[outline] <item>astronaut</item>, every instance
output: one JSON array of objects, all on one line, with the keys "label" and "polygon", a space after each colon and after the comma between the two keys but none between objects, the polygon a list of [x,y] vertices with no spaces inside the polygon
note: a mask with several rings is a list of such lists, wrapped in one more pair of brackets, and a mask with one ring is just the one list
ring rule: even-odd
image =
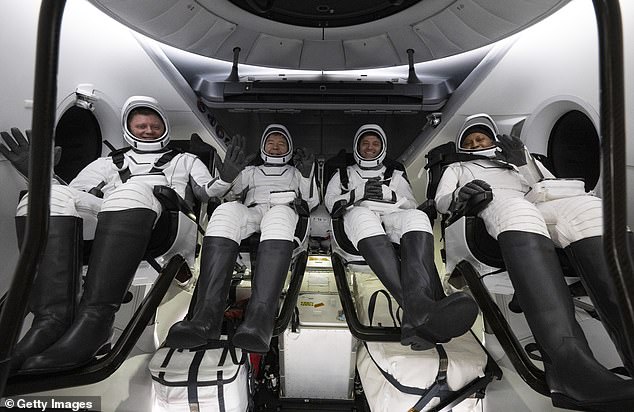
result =
[{"label": "astronaut", "polygon": [[[426,214],[418,209],[409,183],[404,173],[383,164],[387,151],[387,138],[382,128],[374,124],[365,124],[358,129],[353,142],[353,153],[356,164],[336,172],[328,184],[325,196],[325,206],[331,212],[346,206],[343,216],[345,233],[404,311],[401,329],[401,343],[416,350],[424,350],[463,334],[471,327],[479,310],[472,298],[461,292],[445,297],[434,262],[434,244],[431,224]],[[401,260],[397,255],[391,242],[400,243]],[[343,171],[348,176],[340,176]]]},{"label": "astronaut", "polygon": [[212,214],[203,241],[198,289],[198,298],[191,318],[177,323],[170,328],[165,346],[180,348],[192,348],[220,338],[222,322],[232,274],[237,257],[240,242],[256,232],[261,233],[257,254],[251,295],[246,311],[246,315],[233,337],[233,344],[250,352],[264,353],[268,351],[274,326],[280,292],[288,271],[292,255],[294,234],[299,216],[292,206],[294,199],[300,197],[306,201],[311,211],[319,202],[313,171],[314,155],[299,150],[293,159],[295,166],[289,164],[293,157],[293,144],[290,133],[283,125],[271,124],[263,132],[260,145],[260,155],[264,164],[256,166],[247,166],[241,141],[235,139],[229,147],[224,162],[220,168],[220,180],[213,184],[235,194],[244,193],[244,200],[223,203]]},{"label": "astronaut", "polygon": [[[603,322],[617,345],[625,344],[614,288],[610,281],[602,250],[602,200],[583,192],[568,197],[552,194],[552,199],[533,203],[524,198],[534,184],[531,173],[526,173],[533,159],[527,156],[524,145],[518,138],[497,135],[496,125],[489,116],[481,114],[469,117],[457,137],[456,144],[458,152],[479,155],[479,159],[453,163],[446,168],[440,180],[435,197],[438,212],[445,213],[460,210],[478,194],[486,192],[492,193],[493,197],[477,214],[483,219],[488,233],[499,241],[501,252],[520,304],[543,355],[546,377],[554,403],[575,409],[593,409],[601,405],[611,410],[628,410],[634,408],[634,384],[613,374],[595,360],[580,326],[575,320],[573,303],[563,275],[555,249],[555,245],[564,249],[574,261]],[[535,161],[540,173],[547,179],[554,177],[541,163]],[[624,357],[625,363],[631,371],[631,361]]]},{"label": "astronaut", "polygon": [[[31,372],[69,369],[87,363],[104,347],[109,345],[114,319],[137,268],[145,253],[154,226],[163,208],[153,194],[154,185],[168,185],[185,199],[188,185],[201,201],[220,194],[212,188],[214,181],[206,167],[196,156],[167,148],[170,137],[169,124],[163,110],[154,98],[134,95],[125,102],[121,115],[124,140],[131,146],[98,159],[86,166],[69,185],[53,184],[51,190],[50,218],[47,244],[32,289],[28,308],[34,315],[32,326],[16,346],[11,368]],[[2,131],[2,138],[8,146],[0,145],[0,151],[15,165],[19,172],[28,177],[28,142],[19,130],[14,128],[11,135]],[[94,239],[81,299],[76,309],[82,260],[82,239]],[[18,204],[16,222],[19,240],[23,237],[28,201],[28,194]]]}]

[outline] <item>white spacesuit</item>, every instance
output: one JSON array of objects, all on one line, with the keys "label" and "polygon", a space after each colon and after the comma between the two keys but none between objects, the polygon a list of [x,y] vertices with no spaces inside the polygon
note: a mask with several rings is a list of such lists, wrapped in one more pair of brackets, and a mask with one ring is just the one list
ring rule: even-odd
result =
[{"label": "white spacesuit", "polygon": [[[480,114],[469,117],[457,137],[456,147],[459,152],[489,157],[454,163],[446,167],[438,186],[435,198],[437,209],[442,213],[460,211],[469,201],[483,220],[488,233],[498,240],[504,261],[520,304],[543,355],[547,381],[554,403],[575,409],[612,410],[630,410],[634,404],[634,385],[614,375],[595,360],[582,331],[574,316],[574,310],[554,246],[563,247],[570,257],[601,316],[603,322],[617,346],[625,344],[614,288],[610,281],[602,251],[602,211],[601,200],[588,194],[561,189],[558,183],[568,186],[565,181],[547,181],[554,176],[535,160],[537,167],[546,180],[533,181],[534,174],[526,173],[532,160],[518,138],[497,135],[496,125],[488,115]],[[489,204],[474,205],[472,201],[485,191],[494,195]],[[541,188],[547,188],[540,196],[532,196],[531,190],[536,191]],[[627,368],[631,368],[631,361],[622,355]],[[539,199],[532,202],[527,199]]]},{"label": "white spacesuit", "polygon": [[[472,325],[478,310],[472,299],[462,292],[445,297],[434,262],[432,229],[427,215],[416,208],[416,203],[410,186],[403,171],[386,167],[383,163],[387,152],[387,138],[382,128],[374,123],[359,127],[353,142],[353,151],[356,164],[336,172],[328,184],[325,196],[325,205],[330,212],[341,207],[346,207],[343,217],[345,233],[403,309],[402,336],[401,343],[418,350],[430,348],[433,344],[447,341],[466,332]],[[401,260],[397,257],[392,242],[401,244]],[[343,171],[348,176],[340,176]]]},{"label": "white spacesuit", "polygon": [[[272,334],[280,291],[289,267],[298,215],[291,205],[296,197],[306,201],[310,210],[317,206],[319,199],[313,174],[313,159],[295,159],[295,164],[304,163],[299,169],[288,164],[293,156],[293,146],[290,134],[283,125],[273,124],[267,127],[261,137],[260,155],[265,164],[254,166],[244,166],[244,157],[238,142],[228,148],[227,156],[220,172],[221,179],[212,186],[237,195],[241,194],[244,200],[222,203],[214,212],[208,224],[203,244],[197,301],[192,318],[173,325],[166,340],[166,345],[181,348],[192,348],[219,338],[229,285],[240,242],[256,232],[261,232],[257,255],[252,293],[245,318],[233,338],[234,345],[253,352],[267,352]],[[267,147],[274,141],[281,146],[271,149]]]},{"label": "white spacesuit", "polygon": [[[84,168],[69,185],[53,184],[51,190],[49,235],[42,262],[33,286],[29,307],[34,314],[34,321],[30,330],[16,347],[12,367],[30,371],[72,368],[88,361],[109,341],[115,313],[119,308],[136,270],[145,253],[154,224],[161,214],[162,206],[153,194],[154,185],[169,186],[186,199],[189,185],[192,193],[203,201],[218,194],[213,187],[214,180],[204,164],[193,155],[166,148],[170,138],[169,124],[163,110],[155,99],[143,96],[133,96],[127,100],[122,109],[122,123],[124,139],[132,146],[96,160]],[[75,316],[75,297],[78,292],[81,267],[81,247],[83,239],[94,239],[82,298]],[[16,219],[20,238],[23,229],[28,200],[28,195],[19,202]]]}]

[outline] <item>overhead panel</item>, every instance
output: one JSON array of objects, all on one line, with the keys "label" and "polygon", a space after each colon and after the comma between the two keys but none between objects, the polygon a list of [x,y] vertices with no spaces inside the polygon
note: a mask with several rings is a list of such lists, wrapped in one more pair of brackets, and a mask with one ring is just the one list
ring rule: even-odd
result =
[{"label": "overhead panel", "polygon": [[306,40],[303,44],[303,48],[299,67],[345,67],[345,57],[343,43],[339,40]]},{"label": "overhead panel", "polygon": [[99,8],[137,31],[177,48],[217,59],[232,61],[234,47],[241,47],[240,62],[286,69],[327,70],[347,70],[397,66],[407,63],[406,49],[415,49],[414,62],[418,63],[446,57],[485,46],[517,32],[546,17],[571,0],[417,0],[407,1],[379,0],[341,0],[334,2],[311,0],[242,1],[238,0],[89,0]]},{"label": "overhead panel", "polygon": [[392,43],[386,33],[372,38],[349,40],[343,41],[344,52],[346,61],[346,67],[370,67],[374,65],[381,67],[393,65],[390,62],[399,61],[399,57]]},{"label": "overhead panel", "polygon": [[303,46],[303,41],[294,39],[287,39],[271,36],[261,33],[247,57],[246,62],[248,64],[264,66],[278,66],[280,61],[286,62],[286,66],[290,68],[299,68],[299,64]]},{"label": "overhead panel", "polygon": [[220,48],[234,32],[236,28],[235,25],[221,19],[217,19],[209,29],[197,39],[188,47],[188,51],[205,56],[213,55],[217,55]]}]

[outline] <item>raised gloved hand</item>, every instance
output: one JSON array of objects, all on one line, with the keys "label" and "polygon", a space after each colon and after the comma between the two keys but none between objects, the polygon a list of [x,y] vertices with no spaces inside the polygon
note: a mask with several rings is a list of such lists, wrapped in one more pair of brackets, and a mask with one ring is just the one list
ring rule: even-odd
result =
[{"label": "raised gloved hand", "polygon": [[477,195],[485,193],[492,193],[491,187],[487,182],[480,180],[473,180],[457,190],[454,194],[454,198],[450,207],[450,211],[453,213],[464,210],[468,205],[470,209],[474,209],[477,206],[481,206],[477,209],[480,210],[484,205],[490,201],[491,197],[487,200],[483,197],[479,201],[474,201]]},{"label": "raised gloved hand", "polygon": [[383,196],[382,183],[379,177],[375,177],[367,180],[364,187],[364,193],[363,198],[367,199],[376,200],[383,200]]},{"label": "raised gloved hand", "polygon": [[11,128],[12,138],[7,131],[0,132],[0,134],[6,146],[0,143],[0,151],[11,163],[16,169],[20,173],[25,177],[28,178],[29,157],[29,151],[31,135],[31,131],[26,129],[26,139],[18,128]]},{"label": "raised gloved hand", "polygon": [[525,151],[525,147],[521,140],[517,137],[504,134],[504,135],[497,135],[498,141],[496,144],[500,150],[496,152],[496,159],[512,164],[518,167],[526,165],[527,163]]},{"label": "raised gloved hand", "polygon": [[293,163],[297,169],[299,169],[303,177],[308,178],[313,169],[314,163],[314,154],[306,148],[302,147],[297,149],[294,154],[293,159]]},{"label": "raised gloved hand", "polygon": [[220,177],[224,182],[231,183],[246,166],[249,160],[245,157],[244,150],[245,140],[243,136],[237,135],[232,138],[231,142],[227,147],[226,155],[224,161],[222,162],[217,154],[215,160]]}]

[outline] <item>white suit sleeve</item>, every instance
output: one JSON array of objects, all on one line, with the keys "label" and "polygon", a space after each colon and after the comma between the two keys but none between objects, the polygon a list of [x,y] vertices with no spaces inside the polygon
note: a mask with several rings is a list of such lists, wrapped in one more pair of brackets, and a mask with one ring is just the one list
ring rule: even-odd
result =
[{"label": "white suit sleeve", "polygon": [[555,178],[555,177],[539,160],[535,159],[535,163],[542,174],[544,178]]},{"label": "white suit sleeve", "polygon": [[295,172],[298,177],[299,181],[299,191],[302,198],[304,200],[307,202],[309,210],[313,210],[319,203],[319,192],[317,188],[315,178],[312,173],[308,178],[304,177],[298,169],[295,169]]},{"label": "white suit sleeve", "polygon": [[411,187],[409,183],[405,178],[402,172],[396,170],[393,175],[389,186],[385,185],[382,186],[384,200],[392,200],[399,201],[404,200],[404,203],[399,207],[403,209],[412,209],[418,206]]},{"label": "white suit sleeve", "polygon": [[[364,189],[364,180],[362,184],[357,186],[346,192],[342,192],[341,182],[338,169],[329,181],[324,198],[324,203],[328,211],[331,213],[333,205],[341,200],[345,200],[349,204],[355,202],[363,197]],[[353,183],[350,181],[349,185]]]},{"label": "white suit sleeve", "polygon": [[82,169],[79,173],[69,184],[70,187],[78,190],[87,192],[103,183],[109,183],[117,174],[113,167],[112,161],[110,157],[103,157],[95,160]]},{"label": "white suit sleeve", "polygon": [[222,197],[229,191],[231,184],[223,181],[218,178],[212,178],[211,174],[208,169],[199,158],[195,158],[190,171],[190,183],[195,196],[201,201],[206,201],[213,197]]},{"label": "white suit sleeve", "polygon": [[450,205],[453,199],[453,195],[455,191],[459,186],[459,169],[458,171],[459,164],[455,163],[446,168],[440,180],[436,191],[435,198],[436,207],[437,211],[443,214],[447,213]]}]

